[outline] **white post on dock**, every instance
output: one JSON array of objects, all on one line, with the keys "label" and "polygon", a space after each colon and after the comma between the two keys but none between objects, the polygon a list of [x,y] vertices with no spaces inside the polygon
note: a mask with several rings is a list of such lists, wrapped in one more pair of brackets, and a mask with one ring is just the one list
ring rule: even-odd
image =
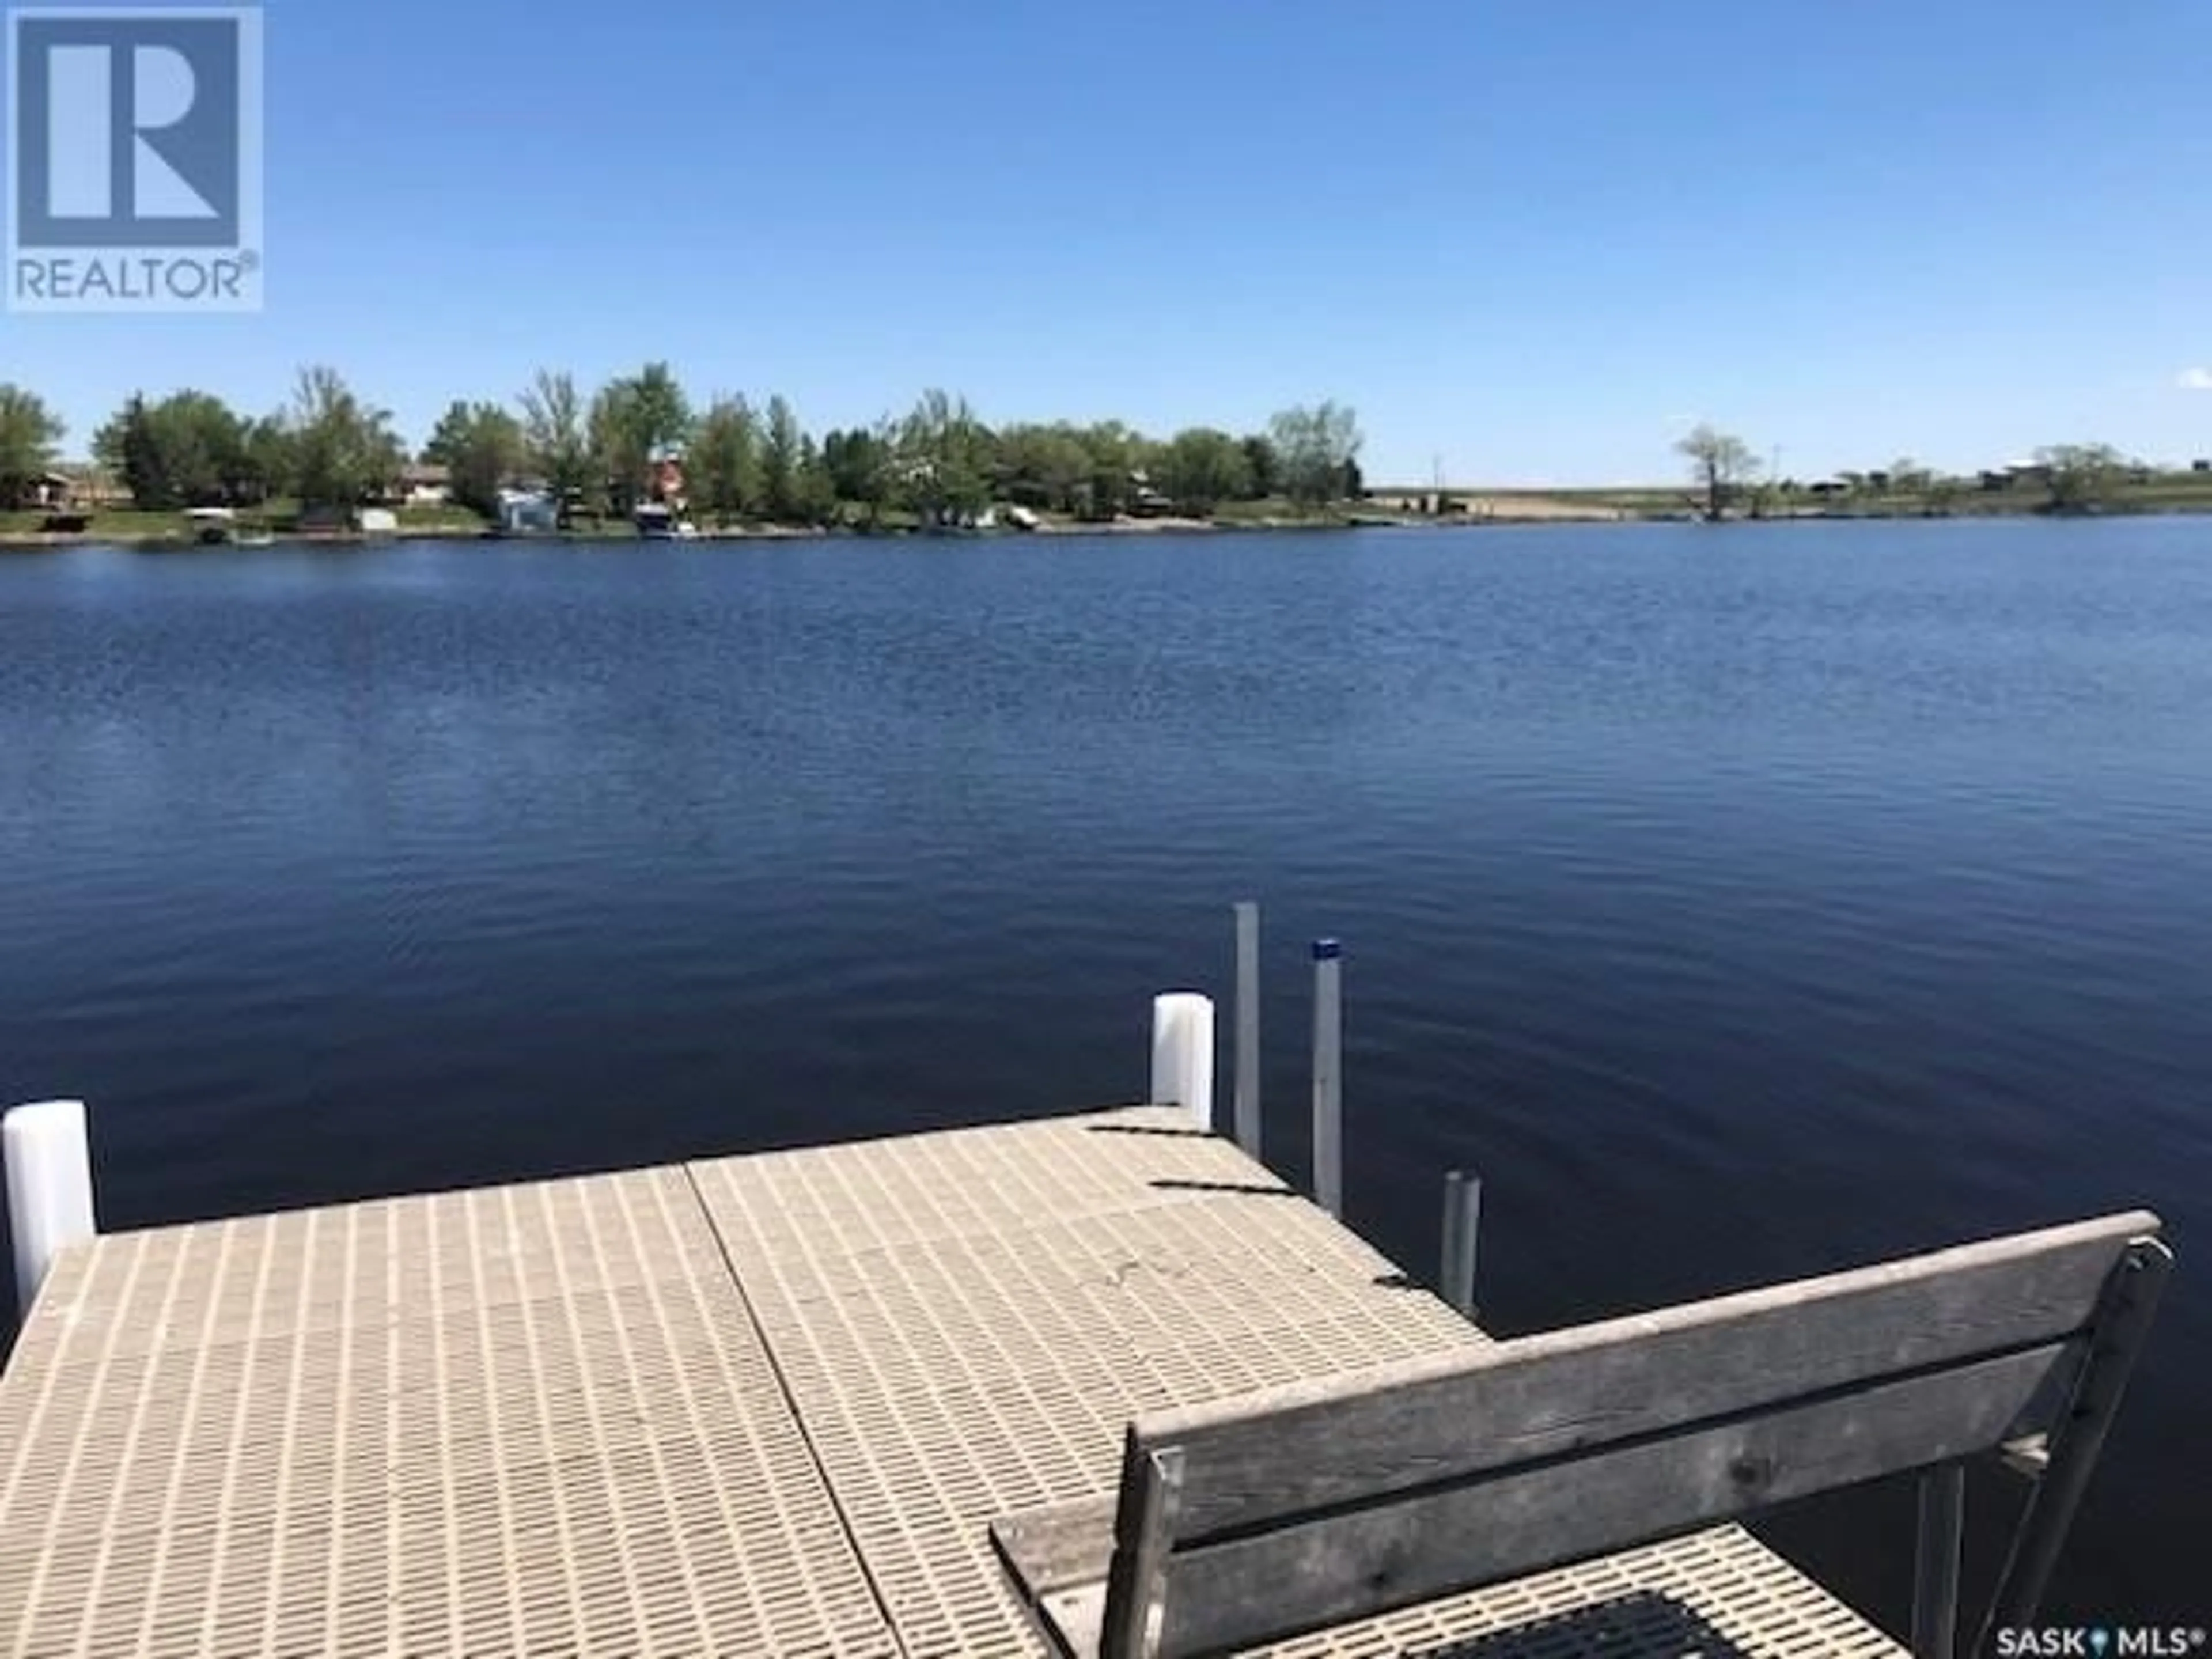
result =
[{"label": "white post on dock", "polygon": [[1440,1287],[1445,1303],[1469,1319],[1476,1317],[1475,1290],[1482,1189],[1480,1175],[1455,1170],[1447,1174]]},{"label": "white post on dock", "polygon": [[1316,975],[1313,1062],[1313,1154],[1316,1201],[1340,1220],[1343,1214],[1341,1062],[1342,1048],[1341,946],[1335,939],[1322,939],[1312,945]]},{"label": "white post on dock", "polygon": [[0,1149],[4,1151],[5,1178],[19,1316],[26,1319],[56,1255],[64,1247],[92,1238],[95,1231],[85,1105],[81,1101],[61,1100],[21,1106],[9,1110],[0,1123]]},{"label": "white post on dock", "polygon": [[1260,906],[1246,902],[1235,905],[1237,929],[1235,1035],[1234,1127],[1237,1144],[1255,1161],[1261,1158],[1261,1128],[1260,1056]]},{"label": "white post on dock", "polygon": [[1196,993],[1171,993],[1157,996],[1154,1002],[1151,1092],[1152,1104],[1177,1104],[1190,1111],[1201,1127],[1210,1131],[1213,1125],[1213,1085],[1215,1054],[1215,1007],[1211,999]]}]

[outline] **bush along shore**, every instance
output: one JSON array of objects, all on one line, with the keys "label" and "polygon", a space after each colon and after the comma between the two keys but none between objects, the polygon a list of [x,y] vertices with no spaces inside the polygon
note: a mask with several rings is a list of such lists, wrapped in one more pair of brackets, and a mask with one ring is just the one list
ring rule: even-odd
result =
[{"label": "bush along shore", "polygon": [[220,540],[321,543],[492,535],[532,530],[582,542],[635,537],[647,520],[663,532],[707,540],[835,533],[1086,533],[1702,520],[1711,521],[2212,510],[2212,463],[2157,470],[2098,444],[2063,445],[1968,477],[1941,474],[1910,461],[1805,482],[1763,468],[1745,441],[1702,426],[1678,445],[1688,473],[1682,485],[1545,490],[1371,487],[1361,471],[1362,435],[1353,410],[1332,401],[1285,410],[1243,435],[1203,426],[1154,439],[1120,422],[985,423],[965,399],[933,390],[902,416],[815,435],[784,398],[720,395],[696,407],[666,363],[653,363],[586,394],[571,375],[542,371],[512,404],[453,402],[418,449],[404,443],[391,418],[326,367],[304,370],[283,410],[251,418],[204,391],[133,397],[91,436],[89,460],[62,460],[65,428],[34,392],[0,383],[0,546],[37,547],[84,542],[160,550]]}]

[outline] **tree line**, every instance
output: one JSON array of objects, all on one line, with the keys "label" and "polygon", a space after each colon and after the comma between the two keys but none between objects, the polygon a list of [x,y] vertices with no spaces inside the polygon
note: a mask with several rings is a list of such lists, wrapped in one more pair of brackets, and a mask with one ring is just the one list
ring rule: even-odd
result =
[{"label": "tree line", "polygon": [[[256,506],[282,497],[310,507],[349,508],[385,498],[411,459],[447,468],[452,499],[489,517],[506,488],[527,483],[545,489],[565,509],[625,517],[655,493],[664,462],[680,457],[688,509],[720,522],[823,523],[849,513],[871,523],[894,508],[935,523],[960,522],[998,501],[1100,520],[1150,505],[1206,514],[1224,502],[1284,498],[1312,508],[1361,494],[1361,434],[1352,410],[1331,401],[1278,412],[1262,430],[1240,434],[1203,426],[1154,439],[1118,421],[986,423],[964,398],[932,389],[903,416],[815,435],[781,394],[758,404],[731,392],[696,405],[667,363],[656,362],[587,392],[569,373],[544,370],[511,402],[455,400],[412,458],[387,410],[362,398],[330,367],[303,369],[286,406],[265,416],[250,416],[204,390],[131,398],[92,438],[92,454],[142,509]],[[33,392],[0,384],[0,507],[15,503],[56,464],[64,426]]]},{"label": "tree line", "polygon": [[[1792,507],[1813,490],[1794,480],[1771,476],[1749,444],[1738,436],[1700,424],[1675,447],[1689,465],[1698,507],[1705,517],[1717,521],[1736,509],[1753,516]],[[2033,480],[2045,491],[2045,509],[2059,513],[2091,510],[2111,501],[2122,484],[2147,476],[2152,470],[2104,443],[2045,446],[2034,453]],[[1840,473],[1832,483],[1849,498],[1908,498],[1932,511],[1948,511],[1978,479],[1968,480],[1936,471],[1906,456],[1886,468]]]}]

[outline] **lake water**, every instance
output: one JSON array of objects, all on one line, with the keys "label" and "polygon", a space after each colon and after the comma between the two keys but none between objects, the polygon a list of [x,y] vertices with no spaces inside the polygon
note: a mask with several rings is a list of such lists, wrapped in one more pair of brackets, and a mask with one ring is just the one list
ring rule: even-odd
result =
[{"label": "lake water", "polygon": [[[1349,1218],[1409,1267],[1431,1270],[1442,1171],[1471,1164],[1487,1176],[1483,1317],[1510,1334],[2145,1203],[2177,1230],[2182,1267],[2065,1565],[2059,1611],[2112,1620],[2212,1623],[2212,522],[2164,521],[1636,528],[582,550],[428,544],[386,551],[0,557],[0,1098],[90,1098],[105,1222],[129,1225],[988,1120],[1140,1096],[1151,994],[1193,981],[1227,999],[1232,900],[1267,904],[1270,1152],[1301,1178],[1310,939],[1346,941]],[[1910,1491],[1844,1498],[1771,1534],[1895,1625],[1910,1582]],[[1996,1481],[1974,1493],[1985,1523],[2010,1500]]]}]

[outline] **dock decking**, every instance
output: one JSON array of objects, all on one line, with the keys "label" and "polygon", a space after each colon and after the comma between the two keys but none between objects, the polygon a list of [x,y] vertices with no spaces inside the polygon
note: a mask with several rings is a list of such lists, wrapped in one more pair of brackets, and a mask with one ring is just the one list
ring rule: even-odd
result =
[{"label": "dock decking", "polygon": [[[1124,1427],[1134,1413],[1488,1340],[1321,1210],[1178,1109],[1142,1109],[103,1237],[59,1258],[0,1382],[0,1656],[746,1655],[1024,1659],[1048,1651],[1003,1581],[987,1528],[1008,1511],[1114,1492]],[[1738,1528],[1726,1528],[1270,1648],[1283,1656],[1808,1656],[1899,1654],[1892,1642]]]}]

